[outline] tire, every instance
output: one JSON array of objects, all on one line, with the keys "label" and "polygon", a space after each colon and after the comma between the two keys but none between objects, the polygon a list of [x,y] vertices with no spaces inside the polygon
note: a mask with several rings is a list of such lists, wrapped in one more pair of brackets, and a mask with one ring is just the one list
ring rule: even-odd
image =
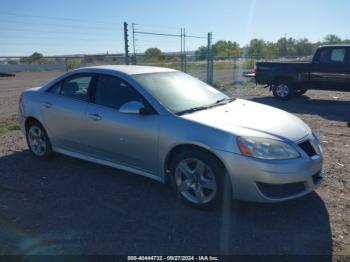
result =
[{"label": "tire", "polygon": [[29,149],[33,155],[37,158],[45,160],[50,158],[52,155],[52,148],[51,143],[47,134],[45,130],[41,124],[37,121],[31,121],[26,128],[26,138]]},{"label": "tire", "polygon": [[282,80],[277,82],[273,85],[273,94],[275,98],[282,100],[287,100],[291,99],[294,95],[295,94],[295,90],[291,82],[290,82],[286,80]]},{"label": "tire", "polygon": [[298,90],[295,92],[295,96],[299,97],[303,95],[308,91],[306,90]]},{"label": "tire", "polygon": [[178,198],[186,204],[196,208],[205,208],[217,206],[222,202],[224,196],[231,200],[232,196],[231,191],[231,185],[230,180],[221,164],[211,155],[204,151],[195,149],[195,150],[181,152],[172,159],[170,166],[170,176],[171,184]]}]

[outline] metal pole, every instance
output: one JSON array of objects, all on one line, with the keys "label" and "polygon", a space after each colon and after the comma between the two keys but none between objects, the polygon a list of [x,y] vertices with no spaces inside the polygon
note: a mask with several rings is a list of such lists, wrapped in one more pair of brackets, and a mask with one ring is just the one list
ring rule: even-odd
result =
[{"label": "metal pole", "polygon": [[128,35],[128,25],[125,21],[124,23],[124,34],[125,50],[125,64],[128,65],[129,65],[129,52]]},{"label": "metal pole", "polygon": [[208,33],[207,42],[207,83],[210,83],[210,44],[211,46],[210,39],[210,33]]},{"label": "metal pole", "polygon": [[183,54],[183,28],[181,28],[181,35],[180,33],[181,39],[181,51],[180,55],[181,63],[181,71],[184,71],[184,67]]},{"label": "metal pole", "polygon": [[185,28],[183,28],[183,45],[184,61],[184,70],[183,70],[186,74],[187,70],[187,62],[186,47],[186,37]]},{"label": "metal pole", "polygon": [[64,58],[65,60],[66,71],[69,71],[68,64],[68,58],[66,57]]},{"label": "metal pole", "polygon": [[213,82],[213,62],[212,45],[212,33],[209,32],[208,34],[208,38],[207,55],[207,82],[208,84],[212,84]]},{"label": "metal pole", "polygon": [[137,60],[135,46],[135,23],[132,23],[132,27],[133,39],[133,50],[134,62],[135,66],[137,64]]}]

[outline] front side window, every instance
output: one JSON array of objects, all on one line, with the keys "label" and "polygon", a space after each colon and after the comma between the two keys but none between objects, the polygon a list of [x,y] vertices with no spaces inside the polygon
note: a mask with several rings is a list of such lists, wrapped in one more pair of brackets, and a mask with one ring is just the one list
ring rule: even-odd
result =
[{"label": "front side window", "polygon": [[59,82],[49,88],[47,91],[48,92],[52,94],[59,95],[61,90],[62,85],[62,81]]},{"label": "front side window", "polygon": [[105,75],[99,75],[96,88],[95,97],[95,102],[96,104],[116,109],[118,109],[123,105],[128,102],[133,101],[137,101],[143,103],[142,97],[136,90],[123,80],[113,76]]},{"label": "front side window", "polygon": [[88,101],[88,92],[92,79],[92,75],[79,75],[77,76],[72,76],[64,80],[60,93],[61,95],[75,99],[86,101]]}]

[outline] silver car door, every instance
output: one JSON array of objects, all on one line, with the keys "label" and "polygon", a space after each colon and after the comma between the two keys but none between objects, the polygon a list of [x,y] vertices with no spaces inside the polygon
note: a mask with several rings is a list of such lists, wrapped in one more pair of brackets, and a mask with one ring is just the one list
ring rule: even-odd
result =
[{"label": "silver car door", "polygon": [[158,173],[157,172],[158,132],[159,118],[155,111],[151,114],[145,115],[120,113],[119,108],[124,104],[131,101],[138,101],[150,107],[141,95],[131,86],[124,81],[114,76],[100,74],[98,77],[95,88],[94,103],[90,103],[87,110],[87,131],[88,139],[86,143],[89,147],[89,152],[98,158],[137,169],[154,174]]},{"label": "silver car door", "polygon": [[86,112],[89,100],[89,88],[92,83],[93,75],[91,74],[76,74],[65,79],[48,89],[45,95],[41,108],[44,121],[44,125],[47,130],[54,147],[80,152],[84,151],[83,137],[86,127]]}]

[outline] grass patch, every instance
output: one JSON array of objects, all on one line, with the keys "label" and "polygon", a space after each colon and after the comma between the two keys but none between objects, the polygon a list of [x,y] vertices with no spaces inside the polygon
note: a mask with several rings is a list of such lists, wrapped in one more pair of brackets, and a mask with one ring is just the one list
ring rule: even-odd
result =
[{"label": "grass patch", "polygon": [[15,123],[8,125],[7,128],[9,131],[18,130],[20,130],[20,125],[16,123]]},{"label": "grass patch", "polygon": [[3,127],[0,127],[0,134],[3,134],[9,132],[9,131],[20,130],[20,125],[17,123],[11,123]]}]

